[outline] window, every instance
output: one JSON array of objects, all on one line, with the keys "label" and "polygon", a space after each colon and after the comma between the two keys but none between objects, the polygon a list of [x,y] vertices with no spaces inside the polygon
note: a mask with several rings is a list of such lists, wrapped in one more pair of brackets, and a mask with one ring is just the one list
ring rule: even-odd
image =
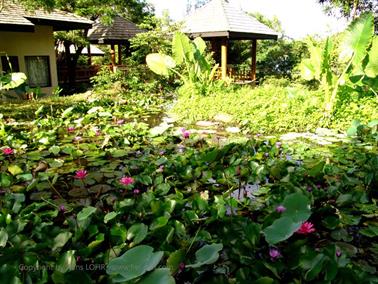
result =
[{"label": "window", "polygon": [[2,69],[4,73],[16,72],[20,72],[19,67],[18,57],[16,56],[1,56],[1,61]]},{"label": "window", "polygon": [[34,87],[47,87],[51,86],[50,66],[49,61],[49,56],[25,56],[25,61],[27,74],[26,74],[28,78],[29,86]]}]

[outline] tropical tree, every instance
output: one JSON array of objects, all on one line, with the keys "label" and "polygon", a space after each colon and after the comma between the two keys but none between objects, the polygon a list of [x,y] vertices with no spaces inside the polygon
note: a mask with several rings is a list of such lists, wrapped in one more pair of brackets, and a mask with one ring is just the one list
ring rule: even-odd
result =
[{"label": "tropical tree", "polygon": [[374,12],[377,17],[378,13],[378,2],[375,0],[318,0],[318,2],[322,4],[327,12],[331,14],[337,12],[348,18],[353,19],[362,13],[370,11]]},{"label": "tropical tree", "polygon": [[300,67],[303,78],[307,80],[315,80],[320,82],[320,85],[325,94],[324,121],[324,126],[327,126],[334,112],[336,103],[338,99],[343,99],[343,97],[352,93],[367,95],[371,93],[377,96],[378,90],[378,36],[374,35],[374,19],[372,13],[365,13],[351,23],[347,30],[343,33],[340,46],[337,51],[338,55],[337,63],[339,68],[335,68],[331,65],[333,60],[332,56],[335,52],[334,44],[331,39],[327,39],[323,46],[310,45],[310,58],[303,60]]}]

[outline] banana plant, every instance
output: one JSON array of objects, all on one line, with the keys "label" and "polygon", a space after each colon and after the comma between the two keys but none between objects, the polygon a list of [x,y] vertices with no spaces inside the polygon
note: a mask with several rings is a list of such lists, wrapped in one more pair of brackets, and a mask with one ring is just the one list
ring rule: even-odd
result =
[{"label": "banana plant", "polygon": [[26,82],[27,78],[25,74],[21,72],[15,72],[13,73],[6,74],[4,75],[0,75],[0,92],[2,91],[6,91],[14,89],[20,86]]},{"label": "banana plant", "polygon": [[192,41],[185,35],[181,33],[175,33],[172,42],[172,57],[165,54],[154,53],[147,55],[146,60],[148,67],[155,73],[159,75],[168,76],[173,73],[179,76],[185,85],[194,88],[202,93],[207,93],[214,81],[214,78],[218,65],[212,66],[206,54],[206,44],[203,39],[197,38]]},{"label": "banana plant", "polygon": [[374,18],[372,13],[366,13],[352,22],[343,34],[338,60],[338,64],[344,67],[340,73],[334,72],[331,67],[331,55],[334,48],[330,39],[327,39],[324,47],[310,46],[310,58],[303,60],[300,66],[302,77],[306,80],[318,80],[325,94],[324,121],[324,127],[328,124],[334,111],[334,107],[340,93],[340,86],[347,86],[358,92],[362,92],[367,89],[376,94],[378,91],[378,39],[374,32]]}]

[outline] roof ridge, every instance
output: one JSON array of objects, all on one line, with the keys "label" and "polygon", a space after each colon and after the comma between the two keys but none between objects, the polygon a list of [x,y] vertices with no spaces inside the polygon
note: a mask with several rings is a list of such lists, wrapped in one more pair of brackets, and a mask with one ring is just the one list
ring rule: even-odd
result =
[{"label": "roof ridge", "polygon": [[230,31],[231,29],[230,21],[226,12],[226,3],[229,4],[229,2],[225,0],[212,0],[215,1],[220,1],[220,3],[222,7],[222,11],[224,15],[225,20],[226,18],[227,31]]}]

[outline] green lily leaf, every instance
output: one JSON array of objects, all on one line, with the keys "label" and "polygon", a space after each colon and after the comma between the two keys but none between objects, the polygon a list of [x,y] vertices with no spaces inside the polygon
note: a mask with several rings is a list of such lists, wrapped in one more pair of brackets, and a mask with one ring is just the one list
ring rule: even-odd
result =
[{"label": "green lily leaf", "polygon": [[135,224],[131,226],[127,232],[127,240],[129,240],[133,239],[133,243],[136,244],[138,244],[144,240],[147,235],[148,230],[148,226],[142,223],[138,224]]},{"label": "green lily leaf", "polygon": [[187,267],[197,268],[207,264],[211,264],[216,262],[217,261],[219,257],[219,253],[223,248],[223,244],[213,244],[209,245],[206,245],[199,249],[196,253],[196,260],[195,264],[187,265]]},{"label": "green lily leaf", "polygon": [[84,208],[78,213],[77,218],[78,221],[82,221],[85,220],[91,216],[91,215],[95,213],[97,209],[94,207],[89,206],[89,207]]},{"label": "green lily leaf", "polygon": [[72,236],[72,233],[70,232],[63,232],[59,234],[54,238],[54,244],[52,248],[52,251],[54,251],[58,249],[58,248],[62,248],[69,240]]},{"label": "green lily leaf", "polygon": [[171,275],[169,269],[165,268],[159,268],[161,269],[156,269],[152,272],[148,274],[139,281],[138,284],[174,284],[176,283],[174,278]]},{"label": "green lily leaf", "polygon": [[134,279],[143,275],[147,272],[153,270],[158,264],[163,256],[163,252],[153,252],[153,248],[149,246],[144,245],[140,245],[131,249],[126,252],[121,256],[113,259],[108,264],[106,272],[113,277],[115,282],[125,282]]},{"label": "green lily leaf", "polygon": [[23,170],[17,165],[11,164],[13,165],[9,165],[8,168],[8,170],[13,176],[23,173]]}]

